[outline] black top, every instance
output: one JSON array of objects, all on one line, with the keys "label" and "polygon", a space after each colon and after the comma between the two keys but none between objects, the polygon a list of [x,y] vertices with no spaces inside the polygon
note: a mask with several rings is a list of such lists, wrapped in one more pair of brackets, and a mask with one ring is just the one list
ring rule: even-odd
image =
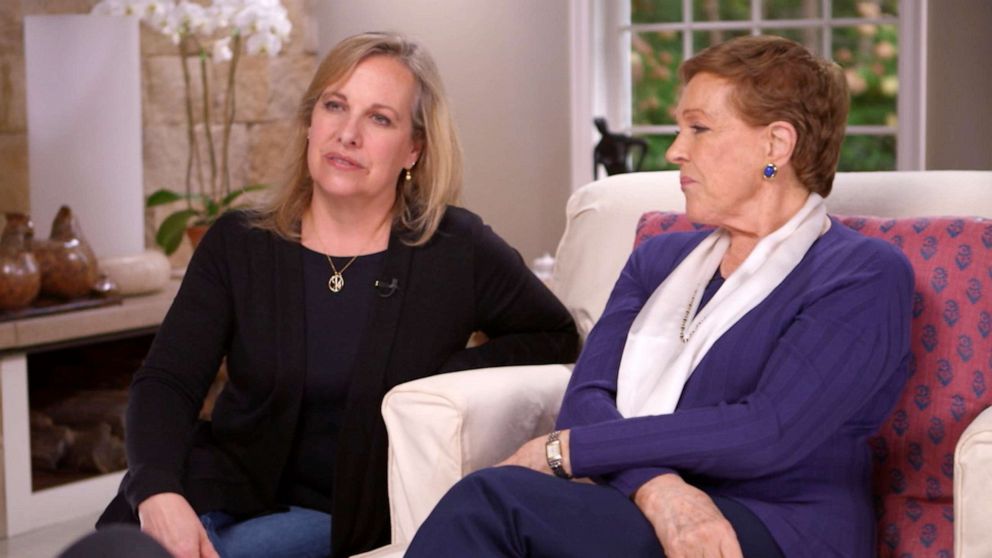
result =
[{"label": "black top", "polygon": [[304,247],[303,256],[306,314],[307,360],[303,399],[293,444],[280,491],[280,500],[287,504],[301,506],[330,513],[332,504],[332,483],[340,417],[343,412],[355,356],[375,297],[375,281],[380,279],[386,251],[358,257],[349,265],[350,257],[334,257],[337,270],[347,267],[343,274],[345,288],[336,293],[329,290],[328,281],[333,272],[327,256]]},{"label": "black top", "polygon": [[[118,494],[98,523],[137,522],[136,508],[145,498],[164,491],[183,494],[198,513],[221,509],[243,517],[279,508],[278,490],[288,463],[304,400],[308,352],[303,246],[248,224],[244,212],[228,212],[212,225],[193,255],[180,288],[140,369],[134,374],[129,397],[126,440],[129,468]],[[578,336],[568,312],[514,251],[472,212],[449,206],[436,234],[426,244],[414,247],[403,242],[400,232],[392,230],[382,269],[383,281],[397,287],[376,292],[365,331],[358,345],[340,421],[333,474],[332,543],[334,556],[349,556],[390,542],[386,473],[387,434],[379,411],[383,394],[397,384],[442,372],[490,366],[571,362],[577,353]],[[215,405],[211,423],[197,423],[198,411],[220,364],[226,358],[229,379]],[[467,350],[470,334],[480,329],[491,341]]]}]

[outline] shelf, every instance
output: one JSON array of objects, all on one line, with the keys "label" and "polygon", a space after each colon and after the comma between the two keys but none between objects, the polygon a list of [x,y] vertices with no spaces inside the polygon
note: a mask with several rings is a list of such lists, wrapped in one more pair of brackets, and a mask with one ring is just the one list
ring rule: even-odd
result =
[{"label": "shelf", "polygon": [[67,342],[75,342],[87,338],[157,327],[167,311],[178,289],[180,281],[174,278],[163,290],[153,294],[126,298],[119,304],[16,320],[0,323],[0,353],[10,351],[29,351],[36,347]]}]

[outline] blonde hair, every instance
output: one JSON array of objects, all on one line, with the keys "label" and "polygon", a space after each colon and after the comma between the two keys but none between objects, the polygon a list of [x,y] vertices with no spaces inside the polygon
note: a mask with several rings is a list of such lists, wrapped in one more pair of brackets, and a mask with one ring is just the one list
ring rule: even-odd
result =
[{"label": "blonde hair", "polygon": [[817,56],[796,42],[776,36],[748,36],[737,38],[709,47],[683,63],[680,69],[681,82],[686,85],[697,73],[710,73],[729,80],[734,86],[733,101],[741,118],[748,124],[762,126],[778,120],[792,123],[798,134],[791,161],[800,182],[809,190],[826,197],[831,191],[844,135],[850,101],[845,76],[838,65]]},{"label": "blonde hair", "polygon": [[397,178],[397,194],[393,212],[394,227],[398,228],[405,243],[416,246],[426,243],[436,231],[448,205],[456,203],[460,194],[462,179],[461,150],[454,124],[437,67],[430,55],[423,47],[399,34],[380,32],[371,32],[348,37],[336,45],[322,60],[299,104],[291,145],[288,178],[256,211],[254,225],[271,231],[290,240],[299,241],[301,220],[311,201],[313,184],[307,161],[307,132],[315,105],[326,87],[348,78],[359,63],[373,56],[388,56],[404,64],[414,76],[416,85],[412,115],[414,141],[421,142],[421,155],[411,171],[412,181],[406,181],[404,171]]}]

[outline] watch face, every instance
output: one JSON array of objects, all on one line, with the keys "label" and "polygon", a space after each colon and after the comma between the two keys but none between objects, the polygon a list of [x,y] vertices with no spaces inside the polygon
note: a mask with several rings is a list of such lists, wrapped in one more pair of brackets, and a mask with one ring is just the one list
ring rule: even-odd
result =
[{"label": "watch face", "polygon": [[554,440],[546,444],[546,456],[549,461],[555,460],[559,460],[562,458],[561,449],[561,444],[559,440]]}]

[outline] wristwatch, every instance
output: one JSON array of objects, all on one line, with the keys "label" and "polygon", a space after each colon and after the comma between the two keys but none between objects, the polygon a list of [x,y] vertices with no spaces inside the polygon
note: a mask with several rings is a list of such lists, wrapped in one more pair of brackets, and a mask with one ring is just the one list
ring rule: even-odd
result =
[{"label": "wristwatch", "polygon": [[546,457],[550,468],[557,477],[565,479],[571,479],[572,475],[568,474],[563,467],[563,458],[561,448],[561,442],[559,438],[560,432],[558,429],[549,434],[546,444]]}]

